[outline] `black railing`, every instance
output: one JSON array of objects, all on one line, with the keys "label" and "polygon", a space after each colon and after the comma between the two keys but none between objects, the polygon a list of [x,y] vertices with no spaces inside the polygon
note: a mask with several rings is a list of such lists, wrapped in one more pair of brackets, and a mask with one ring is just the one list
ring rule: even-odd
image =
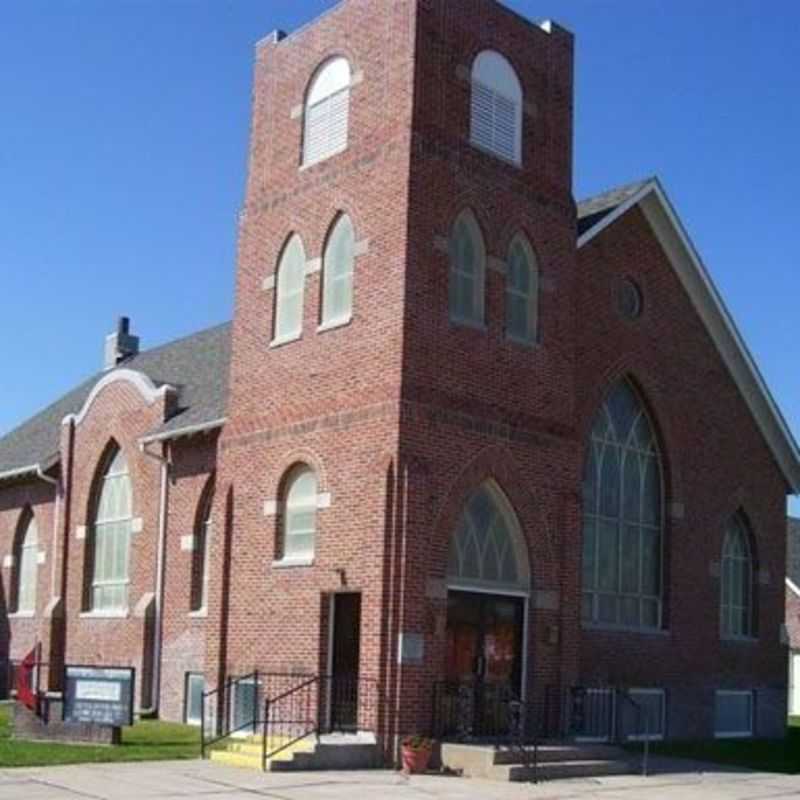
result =
[{"label": "black railing", "polygon": [[261,723],[259,715],[261,706],[260,701],[261,683],[258,671],[246,675],[228,678],[219,688],[202,692],[201,713],[201,756],[205,758],[209,747],[235,734],[247,731],[256,734]]},{"label": "black railing", "polygon": [[570,738],[586,741],[617,743],[642,741],[642,774],[648,775],[650,742],[652,728],[647,707],[632,698],[629,690],[624,687],[571,687],[564,691],[549,686],[546,691],[543,718],[543,735],[548,738]]},{"label": "black railing", "polygon": [[[432,722],[433,736],[438,739],[451,739],[463,741],[480,741],[507,740],[514,730],[514,721],[511,703],[520,703],[519,695],[510,685],[484,683],[480,681],[438,681],[433,686],[433,717]],[[527,713],[523,715],[526,734],[533,733],[533,728],[527,729],[535,720],[533,716]]]},{"label": "black railing", "polygon": [[338,732],[376,732],[379,708],[379,685],[375,679],[356,676],[327,676],[268,674],[264,676],[266,691],[263,718],[263,760],[265,768],[268,761],[304,739],[314,735],[318,740],[321,735]]}]

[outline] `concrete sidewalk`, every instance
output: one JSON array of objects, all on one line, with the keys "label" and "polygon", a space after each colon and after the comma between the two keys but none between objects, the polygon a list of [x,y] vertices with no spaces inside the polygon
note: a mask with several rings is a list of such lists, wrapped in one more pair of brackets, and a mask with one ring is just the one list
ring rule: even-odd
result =
[{"label": "concrete sidewalk", "polygon": [[494,800],[524,798],[546,800],[602,798],[606,800],[750,800],[800,797],[800,776],[786,776],[738,771],[687,762],[659,760],[659,774],[646,778],[626,776],[545,783],[534,786],[519,784],[503,784],[449,777],[423,776],[408,779],[397,773],[387,772],[264,774],[220,766],[205,762],[177,762],[89,765],[27,769],[0,770],[0,800],[195,800],[302,800],[318,798],[349,800],[426,800],[433,797],[448,800]]}]

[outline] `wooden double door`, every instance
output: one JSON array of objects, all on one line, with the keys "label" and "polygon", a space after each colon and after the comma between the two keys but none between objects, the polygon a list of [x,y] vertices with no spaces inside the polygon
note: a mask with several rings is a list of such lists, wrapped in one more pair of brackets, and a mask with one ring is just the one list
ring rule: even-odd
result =
[{"label": "wooden double door", "polygon": [[522,682],[522,656],[525,602],[521,597],[450,590],[448,594],[446,684],[453,698],[447,712],[452,718],[447,724],[476,738],[501,736],[507,733],[510,722],[510,703],[521,698]]}]

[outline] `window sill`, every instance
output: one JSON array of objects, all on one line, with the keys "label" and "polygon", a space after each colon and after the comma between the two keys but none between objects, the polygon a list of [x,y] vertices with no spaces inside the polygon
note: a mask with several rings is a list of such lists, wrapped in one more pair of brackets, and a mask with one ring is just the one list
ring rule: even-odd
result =
[{"label": "window sill", "polygon": [[534,338],[523,338],[508,334],[505,335],[505,340],[509,343],[529,349],[536,349],[540,346],[540,342]]},{"label": "window sill", "polygon": [[194,619],[203,619],[208,617],[208,610],[205,606],[203,608],[188,612],[188,617]]},{"label": "window sill", "polygon": [[352,322],[353,318],[352,315],[348,315],[348,316],[320,324],[317,328],[317,333],[321,333],[332,330],[348,326]]},{"label": "window sill", "polygon": [[451,324],[455,326],[468,328],[484,332],[488,332],[488,327],[486,323],[465,318],[457,317],[451,315],[449,318]]},{"label": "window sill", "polygon": [[7,614],[8,619],[30,619],[35,618],[35,611],[18,611]]},{"label": "window sill", "polygon": [[734,645],[758,645],[760,640],[756,637],[748,636],[741,636],[723,635],[719,638],[723,644]]},{"label": "window sill", "polygon": [[272,561],[272,567],[275,569],[286,569],[295,568],[310,567],[314,565],[314,556],[310,556],[306,557],[298,557],[286,558],[279,560]]},{"label": "window sill", "polygon": [[302,332],[288,335],[278,338],[272,340],[269,345],[269,348],[272,349],[300,340],[302,337]]},{"label": "window sill", "polygon": [[79,618],[84,619],[121,619],[128,618],[130,615],[129,609],[121,609],[117,610],[94,611],[82,612],[79,614]]},{"label": "window sill", "polygon": [[494,158],[509,166],[521,171],[523,168],[522,160],[512,159],[507,157],[481,144],[470,138],[469,142],[472,147],[479,152]]},{"label": "window sill", "polygon": [[649,628],[644,628],[629,626],[582,621],[581,625],[583,630],[613,633],[629,634],[647,636],[663,637],[667,638],[671,636],[671,632],[667,629]]},{"label": "window sill", "polygon": [[748,739],[753,738],[754,734],[751,732],[738,732],[740,733],[732,732],[714,732],[714,739]]},{"label": "window sill", "polygon": [[346,146],[329,153],[324,156],[313,161],[301,164],[299,168],[300,173],[304,172],[329,160],[334,157],[347,151],[348,147]]}]

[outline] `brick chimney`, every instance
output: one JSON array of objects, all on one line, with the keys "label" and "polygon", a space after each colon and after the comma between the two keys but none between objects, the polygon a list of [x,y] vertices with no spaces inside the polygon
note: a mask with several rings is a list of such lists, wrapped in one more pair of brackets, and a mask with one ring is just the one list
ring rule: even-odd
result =
[{"label": "brick chimney", "polygon": [[130,319],[124,316],[119,318],[116,331],[105,338],[105,347],[104,370],[111,370],[127,359],[139,353],[139,337],[130,334]]}]

